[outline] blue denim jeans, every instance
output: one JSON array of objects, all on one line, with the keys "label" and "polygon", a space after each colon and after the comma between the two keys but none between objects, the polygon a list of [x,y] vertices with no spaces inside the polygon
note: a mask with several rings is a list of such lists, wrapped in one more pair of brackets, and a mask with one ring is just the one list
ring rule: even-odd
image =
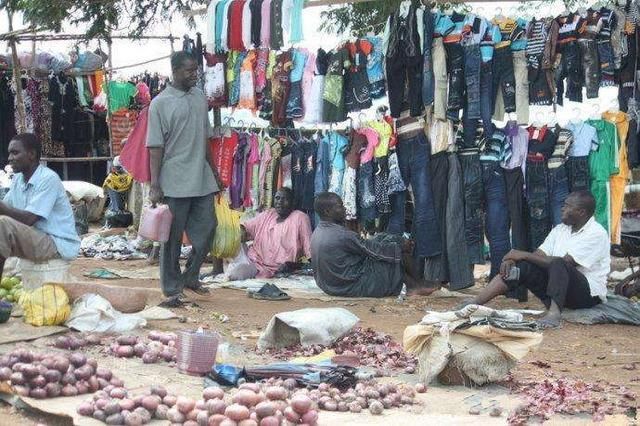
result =
[{"label": "blue denim jeans", "polygon": [[[402,178],[406,185],[411,185],[414,199],[414,210],[412,235],[416,242],[414,257],[430,257],[441,253],[441,236],[435,212],[432,192],[429,162],[430,158],[430,144],[422,133],[414,138],[403,140],[398,143],[397,150],[398,163]],[[405,213],[406,191],[391,195],[392,212],[388,226],[388,233],[399,234],[405,232]]]},{"label": "blue denim jeans", "polygon": [[529,216],[529,231],[531,248],[535,250],[541,245],[551,229],[551,218],[549,205],[548,190],[547,167],[546,162],[537,162],[527,161],[526,182]]},{"label": "blue denim jeans", "polygon": [[473,267],[468,255],[467,250],[466,237],[460,231],[465,225],[465,202],[464,185],[461,166],[458,157],[454,152],[448,155],[448,191],[446,214],[446,248],[448,265],[448,280],[450,284],[450,289],[455,290],[459,290],[470,287],[474,285]]},{"label": "blue denim jeans", "polygon": [[435,87],[433,67],[432,51],[431,53],[433,39],[434,15],[429,11],[425,11],[423,18],[424,32],[424,39],[423,43],[424,47],[423,56],[423,82],[422,89],[423,105],[428,106],[434,102],[434,91]]},{"label": "blue denim jeans", "polygon": [[565,165],[567,172],[569,188],[569,192],[572,192],[584,190],[589,190],[590,184],[590,172],[588,160],[588,156],[583,156],[581,157],[569,157]]},{"label": "blue denim jeans", "polygon": [[464,48],[458,43],[445,43],[446,56],[447,62],[447,69],[449,76],[449,88],[447,104],[447,118],[455,121],[459,120],[460,111],[464,106],[464,92],[465,88],[464,67]]},{"label": "blue denim jeans", "polygon": [[491,268],[490,277],[497,275],[504,257],[511,249],[509,230],[509,213],[505,181],[504,176],[504,172],[498,161],[481,161],[483,186],[484,190],[485,220],[486,232],[490,247],[490,252]]},{"label": "blue denim jeans", "polygon": [[484,135],[488,136],[493,133],[494,126],[492,122],[493,108],[493,88],[492,65],[491,61],[482,63],[480,69],[480,105],[481,115],[484,131]]},{"label": "blue denim jeans", "polygon": [[469,262],[473,264],[484,264],[483,246],[484,242],[484,238],[482,222],[482,196],[483,192],[482,171],[477,148],[471,150],[459,152],[459,159],[462,169],[464,201],[465,237]]},{"label": "blue denim jeans", "polygon": [[551,210],[552,227],[561,223],[561,209],[563,204],[569,193],[569,189],[567,173],[565,165],[562,165],[556,168],[552,168],[548,169],[548,180],[549,198]]},{"label": "blue denim jeans", "polygon": [[477,45],[469,45],[464,47],[464,75],[466,87],[466,98],[467,106],[465,112],[469,119],[481,119],[481,100],[480,96],[481,92],[480,85],[481,59],[480,46],[476,44]]},{"label": "blue denim jeans", "polygon": [[314,184],[314,190],[315,194],[322,192],[327,191],[329,187],[330,170],[331,164],[330,142],[328,137],[324,137],[319,140],[318,144],[316,160],[316,166]]},{"label": "blue denim jeans", "polygon": [[504,171],[511,226],[511,234],[512,248],[519,250],[530,251],[528,233],[528,229],[525,215],[526,213],[526,201],[524,195],[524,178],[521,167],[516,167],[518,168]]}]

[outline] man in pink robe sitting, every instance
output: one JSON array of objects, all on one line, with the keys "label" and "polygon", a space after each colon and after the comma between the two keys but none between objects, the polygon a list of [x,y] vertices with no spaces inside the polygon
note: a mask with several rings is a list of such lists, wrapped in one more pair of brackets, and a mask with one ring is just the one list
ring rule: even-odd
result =
[{"label": "man in pink robe sitting", "polygon": [[274,207],[263,212],[254,218],[249,220],[241,225],[243,241],[254,241],[248,250],[248,257],[256,266],[258,278],[271,278],[288,263],[298,263],[302,257],[310,258],[310,240],[312,232],[309,218],[305,213],[292,209],[293,199],[292,189],[284,187],[277,191],[274,198]]}]

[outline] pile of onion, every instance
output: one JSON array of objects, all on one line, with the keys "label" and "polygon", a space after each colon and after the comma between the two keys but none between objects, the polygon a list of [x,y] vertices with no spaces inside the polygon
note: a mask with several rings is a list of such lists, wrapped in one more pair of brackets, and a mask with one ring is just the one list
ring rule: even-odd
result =
[{"label": "pile of onion", "polygon": [[[160,386],[152,386],[147,393],[133,397],[126,389],[119,387],[113,387],[96,392],[93,397],[82,402],[77,408],[78,414],[96,419],[110,425],[140,426],[148,423],[153,419],[165,420],[169,418],[167,413],[172,410],[179,398],[168,394],[167,390]],[[176,423],[184,423],[185,419],[180,417]]]},{"label": "pile of onion", "polygon": [[91,393],[113,386],[123,386],[122,381],[114,376],[110,370],[99,367],[95,359],[88,358],[82,353],[77,352],[58,355],[35,353],[23,348],[18,348],[0,358],[0,382],[8,381],[18,395],[41,399]]},{"label": "pile of onion", "polygon": [[110,345],[110,352],[117,357],[130,358],[136,357],[141,359],[146,364],[152,364],[163,361],[171,363],[175,362],[177,353],[175,346],[177,336],[173,333],[164,333],[157,331],[151,331],[146,339],[138,336],[120,336]]},{"label": "pile of onion", "polygon": [[61,336],[57,337],[53,340],[51,344],[57,348],[61,349],[70,350],[76,350],[92,345],[98,345],[102,344],[102,340],[100,336],[95,334],[90,334],[82,336],[77,336],[68,334]]}]

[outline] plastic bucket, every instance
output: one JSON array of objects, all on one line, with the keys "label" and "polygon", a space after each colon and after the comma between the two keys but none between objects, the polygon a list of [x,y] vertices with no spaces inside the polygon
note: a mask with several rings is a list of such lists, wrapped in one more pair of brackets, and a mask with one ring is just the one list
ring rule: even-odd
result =
[{"label": "plastic bucket", "polygon": [[46,283],[64,283],[69,281],[69,274],[70,262],[60,259],[55,259],[45,262],[35,263],[25,259],[20,259],[18,267],[21,272],[23,287],[26,290],[34,290],[39,288]]},{"label": "plastic bucket", "polygon": [[178,335],[176,343],[177,354],[176,359],[176,363],[177,367],[180,372],[192,375],[205,375],[212,371],[215,361],[220,337],[218,333],[207,331],[198,332],[196,331],[180,331]]}]

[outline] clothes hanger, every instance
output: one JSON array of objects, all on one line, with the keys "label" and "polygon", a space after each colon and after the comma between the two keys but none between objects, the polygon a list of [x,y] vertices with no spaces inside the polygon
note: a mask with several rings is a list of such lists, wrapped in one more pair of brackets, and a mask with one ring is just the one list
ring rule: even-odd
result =
[{"label": "clothes hanger", "polygon": [[533,122],[532,123],[533,126],[537,128],[541,128],[544,124],[545,120],[544,119],[544,114],[540,111],[538,111],[535,116],[535,118]]},{"label": "clothes hanger", "polygon": [[505,17],[502,15],[503,11],[501,7],[497,7],[494,19],[496,21],[503,20]]},{"label": "clothes hanger", "polygon": [[548,114],[547,123],[549,127],[553,127],[557,125],[558,123],[557,119],[557,115],[555,111],[551,110]]}]

